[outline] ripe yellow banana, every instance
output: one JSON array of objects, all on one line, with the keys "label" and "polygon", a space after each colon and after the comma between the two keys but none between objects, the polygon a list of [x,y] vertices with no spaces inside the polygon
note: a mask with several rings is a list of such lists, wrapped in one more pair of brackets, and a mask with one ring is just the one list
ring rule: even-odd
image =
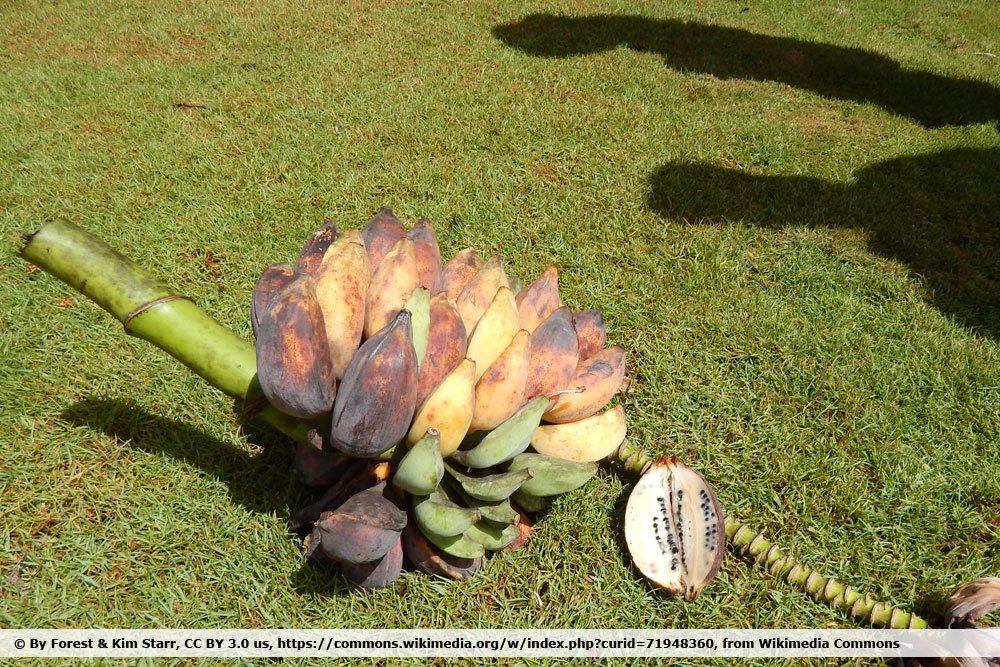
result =
[{"label": "ripe yellow banana", "polygon": [[539,278],[518,292],[516,299],[519,314],[520,328],[532,332],[550,315],[561,305],[558,289],[558,272],[555,266],[549,266]]},{"label": "ripe yellow banana", "polygon": [[446,292],[449,298],[456,301],[466,285],[483,266],[483,260],[476,249],[470,247],[459,252],[442,268],[439,285],[440,290]]},{"label": "ripe yellow banana", "polygon": [[414,290],[420,284],[413,241],[404,237],[398,241],[380,263],[374,268],[367,292],[364,333],[365,338],[370,337],[387,325],[403,307]]},{"label": "ripe yellow banana", "polygon": [[574,422],[540,426],[532,436],[531,445],[538,453],[553,457],[579,462],[588,462],[597,461],[607,456],[617,448],[625,438],[627,432],[623,405],[619,405],[602,413]]},{"label": "ripe yellow banana", "polygon": [[315,275],[316,295],[324,317],[326,336],[336,377],[341,379],[353,355],[359,348],[364,327],[366,296],[371,276],[370,264],[361,234],[358,230],[347,230],[328,249]]},{"label": "ripe yellow banana", "polygon": [[475,403],[470,431],[491,430],[498,426],[515,413],[524,402],[526,381],[528,376],[530,356],[531,335],[523,329],[516,333],[508,346],[480,377],[475,388]]},{"label": "ripe yellow banana", "polygon": [[480,318],[469,338],[466,356],[477,361],[477,381],[509,345],[518,330],[518,313],[514,295],[507,287],[499,287],[492,302]]},{"label": "ripe yellow banana", "polygon": [[467,332],[473,331],[480,318],[492,302],[500,286],[509,288],[509,281],[503,268],[501,258],[497,255],[490,258],[474,276],[467,283],[455,301]]},{"label": "ripe yellow banana", "polygon": [[613,347],[602,350],[579,365],[569,385],[570,389],[583,388],[582,392],[561,394],[553,406],[543,416],[543,420],[552,423],[564,423],[577,421],[592,415],[605,406],[618,390],[623,382],[625,372],[624,349],[620,347]]},{"label": "ripe yellow banana", "polygon": [[470,359],[465,359],[446,376],[417,409],[407,440],[409,444],[417,443],[429,429],[433,428],[440,432],[441,455],[447,456],[457,450],[468,431],[472,416],[474,397],[475,375],[475,362]]}]

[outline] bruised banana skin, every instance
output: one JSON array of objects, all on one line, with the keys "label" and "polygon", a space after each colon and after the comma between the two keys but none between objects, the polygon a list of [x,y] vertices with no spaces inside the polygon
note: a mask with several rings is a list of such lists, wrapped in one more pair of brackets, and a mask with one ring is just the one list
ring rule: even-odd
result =
[{"label": "bruised banana skin", "polygon": [[274,299],[261,318],[255,349],[258,381],[269,402],[285,414],[307,419],[318,418],[328,412],[334,400],[336,382],[329,350],[325,337],[325,322],[316,298],[314,281],[308,274],[295,277]]},{"label": "bruised banana skin", "polygon": [[475,402],[470,431],[486,431],[494,429],[515,413],[524,402],[526,384],[529,372],[531,334],[522,329],[516,333],[508,346],[480,377],[475,388]]},{"label": "bruised banana skin", "polygon": [[506,499],[533,476],[533,472],[529,469],[494,474],[481,477],[473,477],[464,474],[449,464],[445,464],[446,471],[458,482],[466,493],[476,500],[494,502]]},{"label": "bruised banana skin", "polygon": [[360,233],[356,230],[347,230],[328,249],[315,275],[317,299],[324,316],[326,337],[329,347],[336,377],[342,378],[351,359],[361,344],[365,318],[366,296],[371,277],[370,263]]},{"label": "bruised banana skin", "polygon": [[366,563],[351,563],[346,561],[341,563],[341,572],[348,581],[358,587],[365,590],[372,590],[388,587],[396,581],[402,572],[403,558],[402,534],[382,557],[374,561]]},{"label": "bruised banana skin", "polygon": [[383,207],[363,226],[361,233],[372,269],[377,267],[395,244],[407,234],[403,225],[394,215],[390,208]]},{"label": "bruised banana skin", "polygon": [[252,293],[251,308],[251,325],[255,338],[258,332],[260,319],[266,311],[273,297],[284,289],[294,278],[294,271],[289,263],[276,263],[271,265],[261,274]]},{"label": "bruised banana skin", "polygon": [[361,458],[374,457],[401,441],[407,434],[416,405],[417,363],[412,341],[411,318],[409,311],[401,310],[387,327],[363,343],[347,368],[333,407],[331,437],[332,445],[346,454]]},{"label": "bruised banana skin", "polygon": [[578,462],[598,461],[610,455],[625,439],[627,432],[624,408],[621,404],[606,411],[574,422],[540,426],[532,436],[532,446],[538,453],[557,458]]},{"label": "bruised banana skin", "polygon": [[432,225],[427,219],[421,219],[407,232],[406,237],[413,240],[420,286],[432,292],[436,291],[438,286],[442,269],[440,249],[437,238]]},{"label": "bruised banana skin", "polygon": [[425,496],[413,496],[413,518],[424,534],[430,537],[438,536],[445,537],[460,535],[470,526],[482,518],[479,510],[458,505],[451,501],[447,495],[441,489],[437,489]]},{"label": "bruised banana skin", "polygon": [[493,301],[500,287],[505,287],[509,289],[509,281],[503,268],[502,262],[499,256],[495,255],[489,259],[475,275],[467,283],[456,300],[457,307],[467,332],[472,332],[483,314]]},{"label": "bruised banana skin", "polygon": [[407,514],[385,495],[386,486],[384,481],[354,495],[334,511],[322,515],[316,525],[321,534],[321,547],[326,555],[334,560],[351,563],[368,563],[383,557],[397,541],[407,521]]},{"label": "bruised banana skin", "polygon": [[429,574],[458,581],[463,581],[472,577],[482,564],[482,557],[472,558],[460,558],[447,553],[434,546],[423,534],[415,524],[411,522],[404,529],[402,537],[405,554],[412,564],[420,571]]},{"label": "bruised banana skin", "polygon": [[472,449],[455,451],[452,457],[458,464],[473,468],[485,468],[500,464],[511,459],[524,451],[530,443],[532,435],[540,423],[541,415],[547,408],[550,402],[546,396],[539,396],[525,404],[517,412],[488,434]]},{"label": "bruised banana skin", "polygon": [[573,326],[571,313],[567,307],[560,307],[555,311],[533,331],[529,365],[529,375],[526,386],[526,397],[532,398],[536,396],[553,394],[558,391],[568,389],[577,367],[579,359],[577,335]]},{"label": "bruised banana skin", "polygon": [[405,237],[397,242],[377,267],[373,267],[366,298],[364,337],[371,337],[388,325],[405,304],[413,292],[420,285],[413,242]]},{"label": "bruised banana skin", "polygon": [[625,350],[621,347],[612,347],[603,350],[581,362],[569,384],[569,388],[583,388],[581,393],[566,393],[558,396],[555,403],[543,416],[543,420],[552,423],[574,422],[591,416],[606,405],[620,388],[625,376]]},{"label": "bruised banana skin", "polygon": [[725,545],[724,515],[715,493],[702,476],[673,457],[664,457],[654,462],[635,485],[629,497],[625,517],[625,536],[628,549],[636,568],[653,584],[672,593],[683,596],[686,601],[694,600],[702,588],[716,576],[723,558]]},{"label": "bruised banana skin", "polygon": [[397,465],[392,481],[395,486],[414,495],[429,495],[438,487],[444,475],[445,469],[440,447],[440,433],[434,429],[429,429],[423,438],[419,440],[410,448]]},{"label": "bruised banana skin", "polygon": [[469,247],[459,252],[444,266],[441,273],[438,291],[444,291],[448,297],[454,301],[458,299],[462,291],[471,279],[482,267],[484,263],[477,249]]},{"label": "bruised banana skin", "polygon": [[480,378],[509,345],[518,331],[518,312],[513,293],[507,287],[500,287],[489,306],[483,313],[469,337],[466,356],[476,361],[477,368],[476,381]]},{"label": "bruised banana skin", "polygon": [[577,332],[579,353],[580,359],[587,359],[602,349],[605,345],[607,332],[602,310],[593,310],[573,311],[573,323]]},{"label": "bruised banana skin", "polygon": [[540,496],[553,496],[569,492],[582,486],[597,473],[598,467],[596,463],[590,462],[585,463],[575,462],[534,453],[524,453],[514,457],[507,469],[511,472],[529,470],[533,474],[517,489],[529,495]]},{"label": "bruised banana skin", "polygon": [[540,277],[517,293],[516,301],[519,315],[520,328],[532,332],[561,305],[558,289],[558,272],[555,266],[549,266]]},{"label": "bruised banana skin", "polygon": [[467,346],[467,334],[454,302],[443,293],[438,293],[431,298],[429,305],[429,335],[423,362],[419,368],[417,401],[420,405],[434,388],[465,358]]},{"label": "bruised banana skin", "polygon": [[320,228],[313,233],[298,255],[295,271],[297,275],[307,274],[314,275],[321,265],[324,256],[328,248],[338,237],[338,232],[335,225],[327,220]]},{"label": "bruised banana skin", "polygon": [[416,442],[430,429],[434,429],[440,433],[440,448],[442,456],[447,456],[457,450],[468,431],[473,412],[475,375],[475,362],[470,359],[464,359],[440,383],[418,407],[407,437],[407,442],[411,444]]}]

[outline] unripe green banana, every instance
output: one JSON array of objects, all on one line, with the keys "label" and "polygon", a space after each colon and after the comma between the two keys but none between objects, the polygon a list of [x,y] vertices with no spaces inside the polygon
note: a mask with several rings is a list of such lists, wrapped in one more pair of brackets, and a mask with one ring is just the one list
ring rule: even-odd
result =
[{"label": "unripe green banana", "polygon": [[546,396],[539,396],[528,402],[509,418],[488,434],[473,449],[456,451],[452,456],[459,464],[472,468],[485,468],[505,462],[525,451],[529,444],[532,436],[540,423],[541,416],[548,408],[550,401]]},{"label": "unripe green banana", "polygon": [[525,482],[531,478],[533,474],[530,469],[526,469],[489,475],[481,477],[476,477],[465,475],[450,465],[444,464],[447,471],[462,487],[469,495],[478,500],[489,501],[499,501],[507,498]]},{"label": "unripe green banana", "polygon": [[429,541],[441,550],[450,555],[460,558],[476,559],[485,555],[485,546],[468,538],[463,534],[451,536],[442,536],[422,531]]},{"label": "unripe green banana", "polygon": [[412,293],[403,307],[411,313],[411,321],[414,349],[416,353],[418,369],[422,366],[428,344],[430,321],[430,298],[428,289],[419,286]]},{"label": "unripe green banana", "polygon": [[443,491],[438,489],[425,496],[414,496],[413,503],[413,515],[422,532],[430,539],[437,537],[451,537],[460,535],[472,525],[481,519],[481,514],[479,510],[459,506],[451,501]]},{"label": "unripe green banana", "polygon": [[539,496],[526,493],[520,488],[512,494],[510,499],[518,504],[519,507],[528,512],[537,513],[547,510],[551,502],[552,498]]},{"label": "unripe green banana", "polygon": [[487,501],[474,498],[466,492],[457,481],[446,479],[443,483],[447,486],[448,490],[458,496],[466,506],[479,510],[482,516],[482,520],[491,522],[499,527],[511,524],[516,525],[520,520],[520,515],[511,505],[508,497],[498,501]]},{"label": "unripe green banana", "polygon": [[507,469],[511,471],[530,469],[534,475],[519,488],[523,493],[538,496],[554,496],[571,491],[581,486],[597,473],[598,467],[594,462],[575,462],[534,453],[525,453],[514,457]]},{"label": "unripe green banana", "polygon": [[435,429],[428,429],[425,436],[415,443],[400,461],[391,482],[399,488],[415,495],[429,495],[438,487],[444,474],[444,465],[440,450],[440,433]]},{"label": "unripe green banana", "polygon": [[485,521],[479,521],[468,529],[463,534],[466,539],[480,544],[488,550],[494,551],[502,549],[512,543],[520,534],[520,529],[515,525],[508,525],[503,528],[498,528]]}]

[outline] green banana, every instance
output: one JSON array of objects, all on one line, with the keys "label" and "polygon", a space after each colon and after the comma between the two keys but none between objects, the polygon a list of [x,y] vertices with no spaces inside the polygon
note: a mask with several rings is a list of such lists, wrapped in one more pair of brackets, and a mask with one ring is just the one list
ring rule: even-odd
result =
[{"label": "green banana", "polygon": [[463,503],[467,506],[479,510],[482,516],[482,520],[490,522],[501,527],[511,524],[515,525],[520,522],[520,514],[512,507],[508,498],[497,501],[486,501],[475,498],[468,494],[456,480],[445,480],[448,490],[459,496]]},{"label": "green banana", "polygon": [[413,515],[422,532],[430,539],[434,537],[452,537],[460,535],[472,525],[481,519],[481,512],[477,509],[462,507],[452,502],[443,491],[437,489],[430,494],[423,496],[414,496],[413,503]]},{"label": "green banana", "polygon": [[526,493],[520,488],[512,494],[511,499],[519,505],[524,511],[535,513],[545,511],[550,505],[552,498],[539,496]]},{"label": "green banana", "polygon": [[519,487],[533,476],[532,470],[526,469],[478,477],[466,476],[452,466],[445,463],[445,469],[454,479],[458,481],[467,494],[478,500],[487,501],[500,501],[508,497]]},{"label": "green banana", "polygon": [[412,293],[402,308],[410,311],[412,317],[411,321],[414,349],[416,353],[418,369],[422,366],[428,343],[430,328],[430,298],[428,289],[419,286]]},{"label": "green banana", "polygon": [[441,550],[450,555],[455,557],[472,559],[479,558],[485,555],[485,546],[468,538],[463,534],[451,536],[442,536],[422,531],[424,535],[430,542]]},{"label": "green banana", "polygon": [[545,396],[538,396],[527,403],[509,418],[488,434],[473,449],[456,451],[452,456],[459,464],[472,468],[485,468],[505,462],[525,451],[530,443],[531,438],[540,423],[541,415],[549,408],[550,400]]},{"label": "green banana", "polygon": [[426,435],[415,443],[403,457],[400,461],[391,482],[399,488],[415,495],[429,495],[439,486],[444,474],[444,465],[440,450],[440,433],[434,428],[427,430]]},{"label": "green banana", "polygon": [[485,521],[481,521],[468,528],[463,535],[466,539],[482,545],[488,550],[494,551],[502,549],[512,543],[520,534],[520,529],[515,525],[508,525],[503,528],[498,528]]},{"label": "green banana", "polygon": [[524,453],[515,457],[508,466],[508,470],[513,471],[530,469],[534,475],[518,489],[523,493],[536,496],[550,496],[562,494],[580,487],[596,474],[598,467],[595,462],[575,462],[534,453]]}]

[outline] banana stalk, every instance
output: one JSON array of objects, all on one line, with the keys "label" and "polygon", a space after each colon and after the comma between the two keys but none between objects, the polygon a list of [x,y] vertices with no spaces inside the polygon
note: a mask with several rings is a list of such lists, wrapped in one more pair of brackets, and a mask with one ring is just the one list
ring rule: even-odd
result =
[{"label": "banana stalk", "polygon": [[[21,256],[80,292],[122,322],[126,333],[142,338],[170,354],[222,392],[248,406],[263,406],[254,411],[255,416],[296,441],[308,442],[308,432],[319,425],[288,417],[265,402],[256,379],[255,347],[216,321],[188,298],[174,293],[167,285],[148,276],[140,267],[88,232],[68,222],[51,222],[25,237]],[[729,545],[739,554],[754,561],[775,576],[806,593],[871,624],[892,629],[920,629],[928,627],[926,619],[861,594],[797,561],[757,532],[731,516],[724,521]],[[649,454],[625,442],[612,455],[612,460],[625,472],[637,478],[653,462]]]},{"label": "banana stalk", "polygon": [[[728,545],[741,556],[752,560],[776,577],[816,599],[824,601],[834,608],[844,609],[852,617],[886,629],[927,629],[928,622],[918,615],[876,600],[869,595],[864,595],[830,577],[826,577],[807,565],[798,562],[764,537],[762,533],[746,525],[734,517],[725,516],[725,531]],[[613,452],[610,458],[623,472],[635,477],[641,476],[654,460],[651,455],[626,441]]]},{"label": "banana stalk", "polygon": [[33,233],[24,236],[21,256],[80,292],[122,322],[126,333],[150,342],[174,357],[222,392],[248,406],[261,406],[255,416],[296,441],[307,442],[308,432],[319,425],[289,417],[266,403],[257,382],[254,346],[223,326],[188,298],[177,294],[165,284],[151,277],[133,262],[82,228],[67,222],[49,222]]}]

